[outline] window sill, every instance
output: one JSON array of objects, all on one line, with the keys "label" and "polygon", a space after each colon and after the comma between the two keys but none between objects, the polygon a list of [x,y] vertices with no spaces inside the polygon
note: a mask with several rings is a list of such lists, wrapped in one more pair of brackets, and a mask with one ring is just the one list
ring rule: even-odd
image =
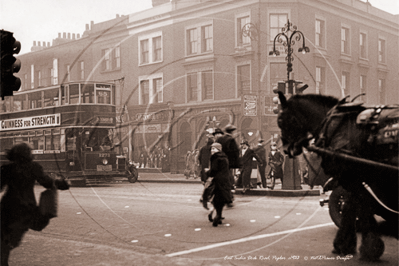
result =
[{"label": "window sill", "polygon": [[161,60],[152,62],[145,63],[141,63],[140,62],[139,67],[152,65],[162,63],[163,61],[164,60]]},{"label": "window sill", "polygon": [[201,63],[214,62],[216,59],[215,55],[212,53],[205,53],[196,55],[192,56],[187,56],[182,64],[184,65],[188,65]]},{"label": "window sill", "polygon": [[108,70],[103,70],[99,73],[103,74],[110,73],[114,72],[121,71],[121,68],[114,68],[116,69]]}]

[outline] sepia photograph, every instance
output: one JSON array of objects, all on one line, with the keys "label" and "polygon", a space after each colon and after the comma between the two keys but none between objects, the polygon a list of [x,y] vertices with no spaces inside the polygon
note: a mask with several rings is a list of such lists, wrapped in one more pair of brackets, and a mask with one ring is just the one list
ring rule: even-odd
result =
[{"label": "sepia photograph", "polygon": [[319,266],[352,265],[399,265],[399,0],[56,0],[0,0],[1,66],[0,91],[0,132],[1,266],[212,266],[311,265]]}]

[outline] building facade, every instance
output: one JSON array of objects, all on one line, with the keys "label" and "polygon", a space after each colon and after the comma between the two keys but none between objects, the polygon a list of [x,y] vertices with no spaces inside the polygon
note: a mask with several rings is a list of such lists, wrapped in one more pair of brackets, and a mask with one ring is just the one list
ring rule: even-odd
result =
[{"label": "building facade", "polygon": [[[79,39],[58,37],[51,46],[33,47],[31,52],[19,56],[23,66],[18,74],[22,81],[22,91],[79,80],[115,82],[116,88],[117,121],[123,148],[121,152],[127,153],[133,160],[138,161],[141,154],[151,157],[152,150],[161,150],[170,163],[170,171],[174,173],[183,172],[185,165],[185,156],[187,152],[201,147],[205,141],[205,131],[207,127],[224,126],[230,123],[236,125],[239,140],[244,138],[254,143],[260,138],[268,140],[276,137],[279,133],[273,108],[273,87],[280,81],[287,80],[287,65],[283,45],[276,43],[276,49],[281,51],[280,56],[270,56],[275,37],[289,20],[304,34],[305,40],[298,41],[294,44],[292,79],[299,80],[310,86],[304,93],[319,93],[341,98],[348,95],[352,98],[362,93],[367,94],[357,99],[370,104],[395,104],[399,102],[398,76],[399,72],[399,15],[394,15],[381,11],[362,1],[356,0],[291,0],[282,2],[265,0],[197,1],[172,0],[168,1],[153,1],[154,8],[99,23],[92,22]],[[304,54],[296,52],[304,41],[310,49],[310,53]]]}]

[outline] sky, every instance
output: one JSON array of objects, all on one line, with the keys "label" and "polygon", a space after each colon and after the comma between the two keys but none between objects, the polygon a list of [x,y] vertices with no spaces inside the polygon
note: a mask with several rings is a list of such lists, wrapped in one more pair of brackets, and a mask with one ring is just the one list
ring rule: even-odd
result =
[{"label": "sky", "polygon": [[[58,33],[73,33],[82,35],[85,29],[85,25],[93,21],[97,23],[109,20],[115,18],[116,14],[123,15],[127,15],[151,8],[152,4],[152,0],[65,0],[0,0],[0,28],[14,33],[14,37],[21,42],[22,47],[20,54],[29,52],[33,44],[33,41],[48,42],[52,45],[52,41],[58,37]],[[399,14],[399,0],[369,0],[372,6],[376,7],[392,14]]]}]

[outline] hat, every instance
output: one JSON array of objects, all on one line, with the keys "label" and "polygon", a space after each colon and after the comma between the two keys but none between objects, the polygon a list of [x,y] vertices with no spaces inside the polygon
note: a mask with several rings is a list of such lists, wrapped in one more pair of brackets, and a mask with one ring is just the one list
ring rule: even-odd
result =
[{"label": "hat", "polygon": [[220,151],[222,151],[222,145],[220,143],[216,142],[212,144],[211,147],[212,148],[213,147],[219,150]]},{"label": "hat", "polygon": [[219,128],[216,128],[214,132],[213,131],[213,135],[220,134],[222,134],[223,136],[224,132]]},{"label": "hat", "polygon": [[225,131],[228,133],[230,133],[236,130],[237,129],[236,126],[230,124],[225,127]]},{"label": "hat", "polygon": [[258,142],[259,143],[264,143],[264,140],[263,139],[259,139]]},{"label": "hat", "polygon": [[241,143],[241,145],[244,144],[248,146],[249,146],[249,144],[247,140],[242,140]]},{"label": "hat", "polygon": [[271,142],[271,146],[277,146],[276,142]]}]

